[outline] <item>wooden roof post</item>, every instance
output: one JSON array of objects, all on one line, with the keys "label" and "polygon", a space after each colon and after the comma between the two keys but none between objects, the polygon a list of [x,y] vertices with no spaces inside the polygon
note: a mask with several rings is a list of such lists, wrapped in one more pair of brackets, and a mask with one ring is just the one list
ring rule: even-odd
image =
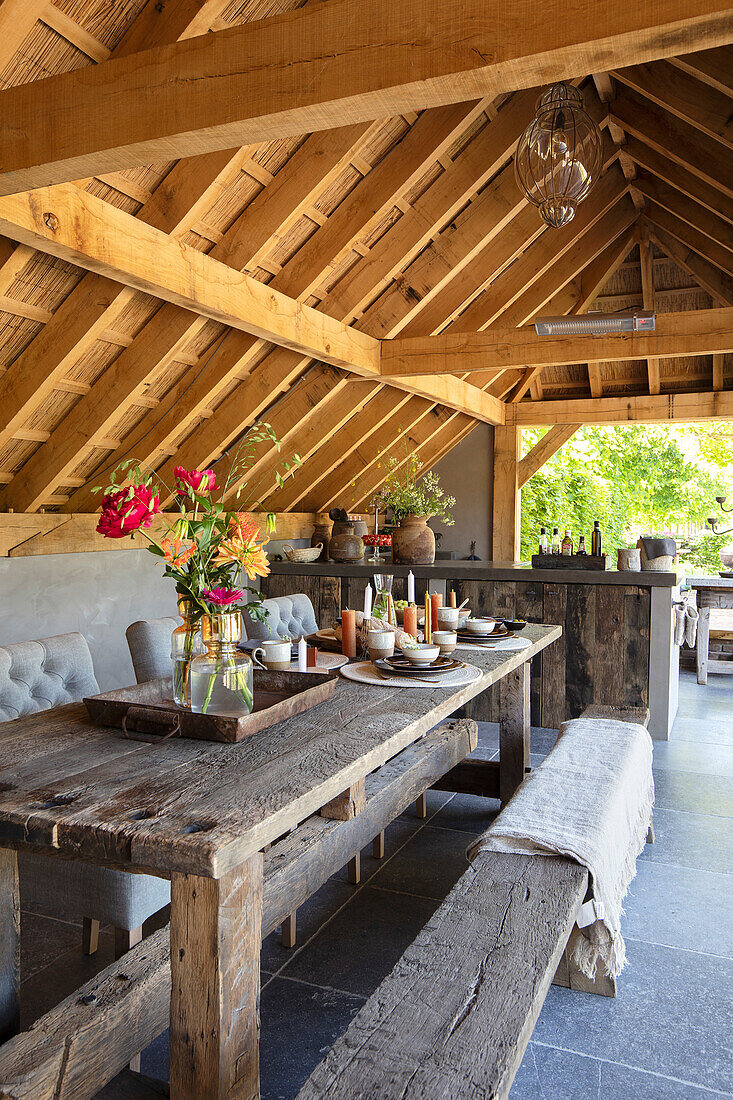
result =
[{"label": "wooden roof post", "polygon": [[493,505],[492,530],[492,560],[497,561],[518,561],[520,556],[520,535],[521,501],[518,483],[518,465],[522,430],[513,424],[494,427]]}]

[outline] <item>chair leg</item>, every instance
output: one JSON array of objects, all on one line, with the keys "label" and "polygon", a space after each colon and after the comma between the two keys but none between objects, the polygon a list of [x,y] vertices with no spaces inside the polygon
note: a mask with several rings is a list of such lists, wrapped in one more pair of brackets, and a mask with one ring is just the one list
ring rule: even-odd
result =
[{"label": "chair leg", "polygon": [[[141,925],[136,928],[131,930],[115,927],[114,929],[115,945],[115,959],[118,960],[128,951],[143,940],[143,930]],[[141,1068],[141,1055],[139,1054],[130,1059],[129,1068],[131,1071],[139,1073]]]},{"label": "chair leg", "polygon": [[426,793],[422,793],[416,801],[416,814],[419,819],[423,819],[427,817],[427,804]]},{"label": "chair leg", "polygon": [[648,844],[653,844],[655,841],[655,837],[654,826],[652,822],[650,822],[647,835],[646,842]]},{"label": "chair leg", "polygon": [[285,918],[281,925],[281,942],[283,947],[288,948],[293,948],[296,946],[297,924],[297,908]]},{"label": "chair leg", "polygon": [[377,836],[373,838],[372,849],[373,858],[382,859],[385,853],[385,834],[383,830]]},{"label": "chair leg", "polygon": [[99,943],[100,921],[92,918],[83,918],[82,941],[82,945],[84,954],[90,956],[96,953]]}]

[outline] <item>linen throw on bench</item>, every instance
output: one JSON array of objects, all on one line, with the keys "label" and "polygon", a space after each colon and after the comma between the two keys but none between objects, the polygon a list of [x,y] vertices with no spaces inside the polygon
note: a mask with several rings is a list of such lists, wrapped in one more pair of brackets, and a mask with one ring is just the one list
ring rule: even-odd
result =
[{"label": "linen throw on bench", "polygon": [[626,949],[620,930],[622,903],[636,870],[636,860],[645,845],[654,799],[651,738],[643,726],[610,719],[577,719],[564,723],[558,741],[541,765],[530,773],[488,830],[467,848],[470,861],[482,850],[568,856],[589,870],[594,899],[602,903],[604,916],[581,930],[575,924],[568,943],[572,958],[589,978],[594,978],[599,961],[608,975],[616,977],[626,963]]}]

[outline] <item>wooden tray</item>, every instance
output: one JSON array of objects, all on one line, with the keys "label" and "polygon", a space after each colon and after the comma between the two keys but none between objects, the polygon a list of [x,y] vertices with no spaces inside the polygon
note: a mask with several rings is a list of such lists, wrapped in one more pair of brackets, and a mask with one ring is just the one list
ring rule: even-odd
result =
[{"label": "wooden tray", "polygon": [[306,673],[260,669],[254,668],[254,708],[251,714],[238,718],[194,713],[176,705],[172,697],[172,680],[159,679],[83,699],[91,719],[103,725],[122,728],[127,736],[144,740],[156,741],[174,736],[225,742],[238,742],[315,706],[333,696],[339,676],[328,670]]},{"label": "wooden tray", "polygon": [[606,553],[598,556],[573,554],[569,555],[536,555],[532,556],[531,562],[533,568],[560,569],[573,569],[606,570]]}]

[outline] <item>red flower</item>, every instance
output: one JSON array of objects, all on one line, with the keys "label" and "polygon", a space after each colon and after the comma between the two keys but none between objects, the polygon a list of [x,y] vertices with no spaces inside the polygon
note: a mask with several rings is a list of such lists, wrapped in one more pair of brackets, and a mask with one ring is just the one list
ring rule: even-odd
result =
[{"label": "red flower", "polygon": [[203,589],[201,593],[202,598],[207,602],[216,606],[223,607],[228,606],[239,601],[243,598],[243,591],[239,589],[229,589],[222,587],[218,587],[211,589]]},{"label": "red flower", "polygon": [[102,511],[96,531],[108,538],[121,538],[141,528],[147,528],[151,526],[153,516],[160,512],[159,496],[146,486],[139,485],[120,490],[103,498]]},{"label": "red flower", "polygon": [[184,468],[180,466],[174,466],[174,475],[179,484],[186,485],[190,487],[195,492],[209,492],[217,488],[215,472],[211,469],[207,469],[202,471],[196,470],[192,470],[188,471]]}]

